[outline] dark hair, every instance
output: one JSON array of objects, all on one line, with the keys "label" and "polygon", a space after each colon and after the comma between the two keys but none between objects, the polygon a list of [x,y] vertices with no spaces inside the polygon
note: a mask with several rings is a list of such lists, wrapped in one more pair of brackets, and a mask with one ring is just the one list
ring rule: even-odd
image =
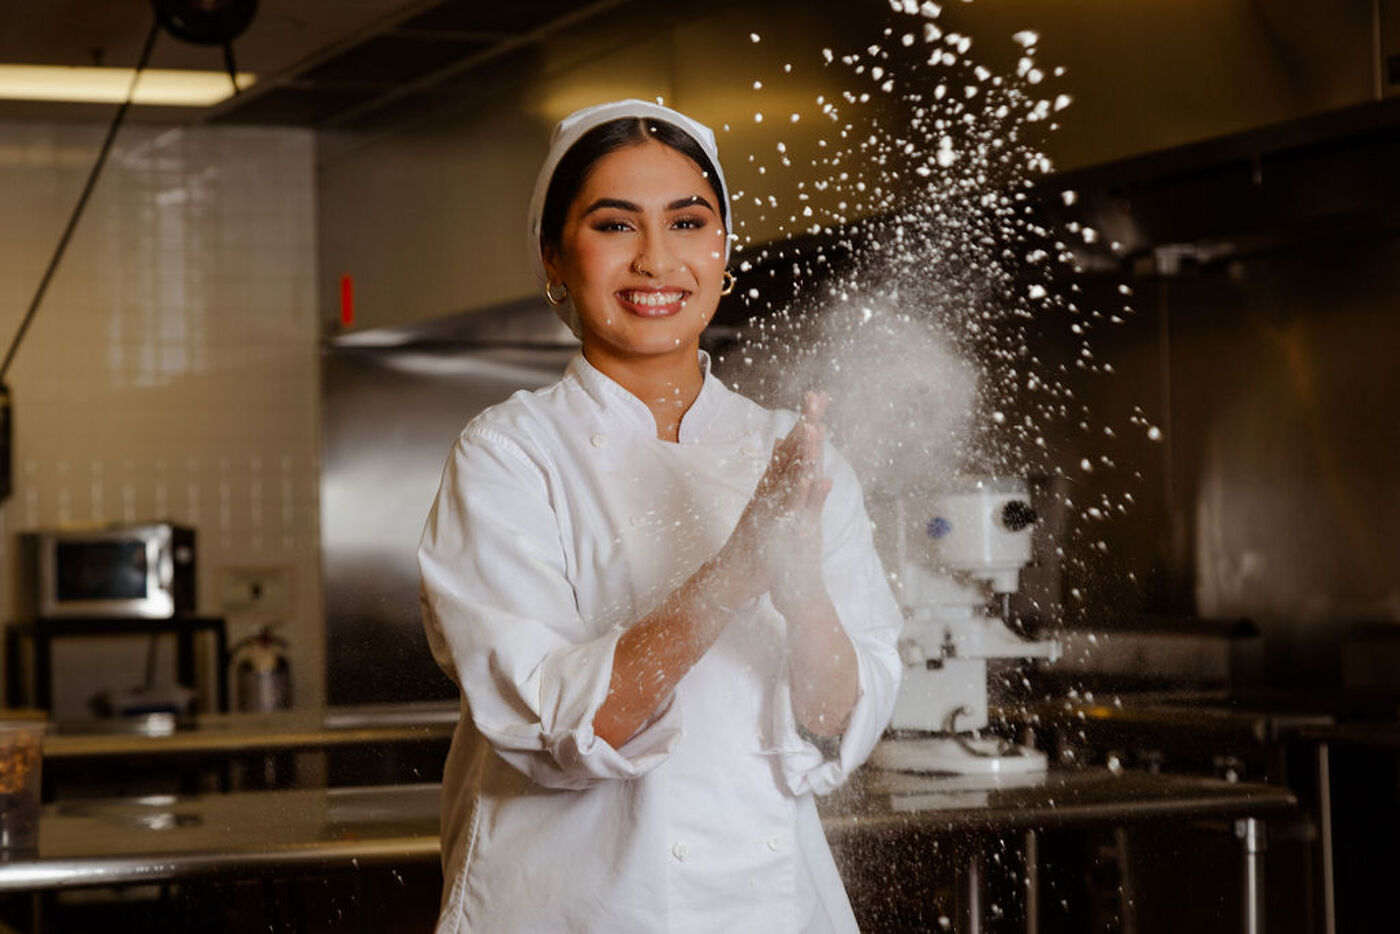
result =
[{"label": "dark hair", "polygon": [[597,161],[613,152],[651,140],[661,142],[691,159],[701,171],[714,193],[722,222],[728,227],[728,207],[718,174],[711,160],[693,137],[672,123],[650,117],[625,117],[602,123],[584,133],[567,151],[556,166],[548,187],[541,216],[540,243],[558,247],[568,211]]}]

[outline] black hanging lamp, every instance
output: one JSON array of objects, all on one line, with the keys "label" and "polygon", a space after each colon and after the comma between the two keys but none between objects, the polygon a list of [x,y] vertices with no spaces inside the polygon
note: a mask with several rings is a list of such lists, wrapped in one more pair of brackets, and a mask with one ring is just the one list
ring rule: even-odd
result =
[{"label": "black hanging lamp", "polygon": [[161,27],[175,37],[192,43],[222,46],[225,65],[237,93],[236,71],[231,41],[243,33],[254,19],[258,0],[151,0]]}]

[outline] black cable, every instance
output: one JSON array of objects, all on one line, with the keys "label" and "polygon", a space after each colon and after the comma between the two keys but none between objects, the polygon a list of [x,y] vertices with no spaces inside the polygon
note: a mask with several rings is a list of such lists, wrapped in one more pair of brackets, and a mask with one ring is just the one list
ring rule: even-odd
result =
[{"label": "black cable", "polygon": [[223,50],[224,64],[231,81],[233,89],[233,94],[236,98],[240,90],[237,79],[235,58],[231,41],[226,41],[222,43]]},{"label": "black cable", "polygon": [[0,367],[0,383],[4,378],[19,346],[39,308],[47,289],[98,179],[119,129],[131,105],[135,89],[141,73],[148,63],[155,41],[160,29],[159,22],[155,20],[147,37],[133,75],[126,99],[117,111],[89,177],[38,287],[37,291]]}]

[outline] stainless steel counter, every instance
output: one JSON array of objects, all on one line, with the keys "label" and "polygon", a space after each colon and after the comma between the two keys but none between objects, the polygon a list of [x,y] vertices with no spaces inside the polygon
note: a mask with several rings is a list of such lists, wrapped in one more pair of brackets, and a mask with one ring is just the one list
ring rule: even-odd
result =
[{"label": "stainless steel counter", "polygon": [[820,804],[827,836],[834,846],[847,838],[883,832],[972,832],[1000,834],[1030,829],[1045,830],[1090,826],[1113,826],[1167,818],[1226,818],[1263,817],[1292,810],[1298,802],[1290,791],[1274,786],[1144,772],[1089,769],[1081,771],[1055,770],[1042,775],[993,777],[942,777],[865,770]]},{"label": "stainless steel counter", "polygon": [[1114,723],[1133,729],[1185,730],[1197,735],[1207,734],[1257,743],[1296,737],[1301,731],[1329,726],[1335,723],[1335,717],[1327,713],[1255,709],[1233,705],[1226,701],[1187,697],[1176,699],[1160,695],[1145,697],[1128,697],[1111,704],[1088,701],[1059,700],[1041,705],[1034,710],[1039,720],[1066,725],[1077,723]]},{"label": "stainless steel counter", "polygon": [[[1013,898],[1020,905],[1027,934],[1039,932],[1040,848],[1047,833],[1074,829],[1111,830],[1120,838],[1125,828],[1155,822],[1224,822],[1237,838],[1241,873],[1242,932],[1258,934],[1264,930],[1265,888],[1263,879],[1266,819],[1296,813],[1296,796],[1282,787],[1128,770],[1055,770],[1043,775],[991,777],[941,777],[865,771],[820,804],[824,826],[854,905],[865,904],[877,915],[864,919],[876,928],[929,929],[934,919],[919,907],[917,919],[890,905],[889,879],[894,873],[904,880],[958,867],[957,920],[951,926],[961,934],[980,934],[985,920],[1005,909],[992,907],[987,891],[988,859],[1003,865],[1012,851],[1024,869]],[[1129,918],[1135,898],[1127,880],[1119,884],[1120,911]],[[940,852],[939,840],[949,838],[961,844]]]},{"label": "stainless steel counter", "polygon": [[[412,785],[368,788],[301,790],[60,802],[42,808],[38,853],[9,855],[0,865],[0,891],[52,889],[142,883],[211,875],[293,874],[317,869],[438,860],[439,785]],[[834,846],[887,834],[972,831],[993,834],[1074,826],[1117,825],[1170,817],[1264,817],[1290,810],[1297,803],[1288,791],[1274,787],[1174,776],[1090,770],[1052,773],[1038,780],[954,779],[862,772],[848,788],[822,801],[823,821]]]},{"label": "stainless steel counter", "polygon": [[297,874],[323,869],[438,861],[440,786],[434,784],[346,789],[288,790],[189,796],[156,796],[54,803],[41,809],[38,853],[9,853],[0,864],[0,891],[57,889],[147,883],[218,875]]},{"label": "stainless steel counter", "polygon": [[1342,724],[1310,726],[1300,731],[1300,738],[1319,743],[1376,750],[1400,751],[1400,721],[1381,721],[1351,722]]},{"label": "stainless steel counter", "polygon": [[160,757],[318,749],[345,746],[450,739],[460,713],[456,702],[427,704],[405,704],[335,707],[322,711],[284,711],[271,713],[207,714],[186,719],[162,715],[114,720],[59,722],[45,737],[43,749],[45,760],[55,760],[133,755]]}]

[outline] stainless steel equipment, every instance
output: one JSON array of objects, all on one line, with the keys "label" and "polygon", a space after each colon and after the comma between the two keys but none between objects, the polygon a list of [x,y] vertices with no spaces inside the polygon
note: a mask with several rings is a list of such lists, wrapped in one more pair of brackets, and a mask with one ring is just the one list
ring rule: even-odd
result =
[{"label": "stainless steel equipment", "polygon": [[456,688],[435,666],[421,626],[416,546],[439,483],[446,458],[459,432],[476,414],[518,390],[542,387],[559,378],[578,345],[542,299],[464,315],[416,326],[343,335],[328,343],[322,360],[324,434],[321,543],[324,561],[327,701],[332,704],[395,703],[455,697]]},{"label": "stainless steel equipment", "polygon": [[1013,478],[978,478],[925,498],[907,496],[897,503],[898,578],[907,620],[899,645],[906,671],[890,725],[895,734],[879,743],[870,761],[878,767],[898,770],[989,774],[1044,771],[1047,759],[1042,752],[981,734],[988,726],[988,660],[1004,658],[1058,658],[1060,645],[1053,640],[1028,641],[1006,628],[1009,598],[1018,588],[1020,569],[1032,561],[1031,538],[1036,519],[1025,480]]}]

